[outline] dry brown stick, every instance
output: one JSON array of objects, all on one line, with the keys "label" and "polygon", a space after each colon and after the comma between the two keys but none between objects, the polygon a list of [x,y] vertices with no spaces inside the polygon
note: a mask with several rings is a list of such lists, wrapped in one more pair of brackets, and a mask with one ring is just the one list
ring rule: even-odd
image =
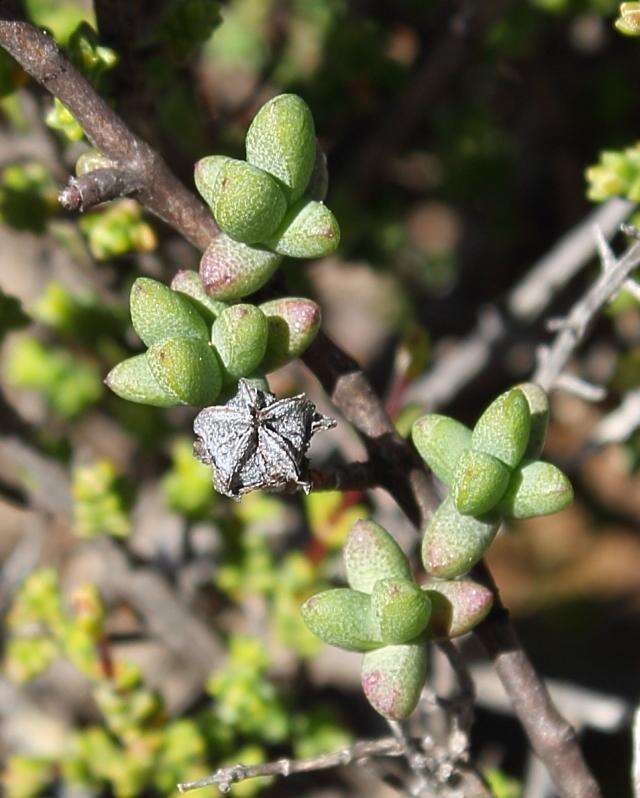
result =
[{"label": "dry brown stick", "polygon": [[[71,67],[50,38],[27,23],[10,19],[7,12],[0,12],[0,42],[27,71],[69,108],[94,144],[106,155],[124,168],[129,168],[144,177],[144,187],[137,193],[140,201],[202,250],[218,231],[210,214],[172,175],[160,157],[148,145],[137,138],[76,70]],[[363,437],[380,484],[387,488],[411,520],[420,527],[439,503],[431,483],[408,443],[398,435],[370,383],[354,361],[324,335],[320,334],[304,358],[336,405]],[[514,705],[536,751],[550,769],[559,792],[569,798],[597,798],[600,792],[583,758],[574,733],[552,704],[543,683],[520,646],[496,591],[494,611],[478,630],[492,656],[507,690],[517,683],[520,692]],[[564,767],[558,767],[557,740],[567,757]],[[487,571],[483,576],[493,584]]]},{"label": "dry brown stick", "polygon": [[104,99],[97,94],[87,80],[69,63],[51,37],[28,23],[17,19],[3,6],[0,10],[0,43],[28,73],[66,106],[80,123],[91,143],[118,166],[139,176],[141,187],[136,196],[144,206],[181,233],[185,238],[199,248],[203,249],[218,231],[210,212],[172,173],[163,160],[150,146],[135,135]]},{"label": "dry brown stick", "polygon": [[375,471],[371,462],[357,462],[321,469],[310,469],[309,475],[313,491],[329,491],[333,490],[346,491],[360,491],[372,488],[377,486]]},{"label": "dry brown stick", "polygon": [[292,759],[284,758],[264,764],[248,766],[240,764],[218,769],[215,773],[197,781],[179,784],[178,788],[181,793],[207,786],[217,786],[220,792],[228,792],[233,784],[248,779],[263,776],[287,776],[297,773],[303,773],[333,768],[346,765],[375,756],[399,757],[404,755],[404,745],[394,737],[385,737],[374,741],[359,741],[351,746],[332,753],[305,759]]}]

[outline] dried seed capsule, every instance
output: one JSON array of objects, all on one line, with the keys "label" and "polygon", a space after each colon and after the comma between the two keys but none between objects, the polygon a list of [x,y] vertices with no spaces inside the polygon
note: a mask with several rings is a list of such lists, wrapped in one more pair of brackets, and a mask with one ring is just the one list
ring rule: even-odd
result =
[{"label": "dried seed capsule", "polygon": [[173,291],[165,285],[149,278],[137,278],[132,287],[130,297],[130,310],[133,327],[143,342],[148,346],[168,338],[177,337],[208,341],[209,333],[206,323],[190,302],[180,294]]},{"label": "dried seed capsule", "polygon": [[464,515],[483,515],[493,508],[503,496],[507,488],[511,475],[511,471],[506,465],[496,458],[484,452],[472,450],[467,450],[461,455],[457,468],[452,493],[457,510]]},{"label": "dried seed capsule", "polygon": [[530,434],[527,447],[523,456],[523,460],[533,460],[540,456],[543,449],[548,427],[549,415],[549,402],[546,392],[538,385],[534,383],[522,383],[515,387],[524,394],[527,401],[531,418]]},{"label": "dried seed capsule", "polygon": [[348,584],[355,590],[370,594],[379,579],[396,578],[411,580],[411,572],[407,558],[392,536],[381,526],[370,520],[359,520],[353,526],[345,543],[344,556]]},{"label": "dried seed capsule", "polygon": [[281,261],[281,256],[266,249],[247,245],[236,241],[223,233],[214,238],[202,257],[200,264],[200,274],[206,293],[217,300],[231,301],[240,299],[258,290],[270,279]]},{"label": "dried seed capsule", "polygon": [[208,323],[212,323],[228,305],[207,295],[204,289],[201,278],[197,272],[190,270],[181,270],[176,273],[171,283],[171,289],[183,295],[189,300]]},{"label": "dried seed capsule", "polygon": [[177,397],[183,405],[204,406],[213,402],[219,394],[222,386],[222,371],[216,354],[209,344],[202,341],[183,338],[171,338],[154,344],[148,349],[147,357],[153,375],[163,389]]},{"label": "dried seed capsule", "polygon": [[478,421],[472,433],[472,448],[491,454],[511,468],[517,466],[521,460],[528,445],[531,421],[528,402],[523,392],[515,387],[496,398],[487,408]]},{"label": "dried seed capsule", "polygon": [[417,704],[426,678],[427,660],[427,649],[424,641],[418,640],[410,643],[388,646],[366,653],[363,658],[362,673],[362,687],[368,700],[375,710],[388,719],[403,720],[411,714]]},{"label": "dried seed capsule", "polygon": [[466,633],[475,627],[489,614],[493,601],[493,594],[487,587],[471,579],[462,579],[458,580],[429,580],[421,586],[431,601],[431,614],[427,630],[428,638],[453,638]]},{"label": "dried seed capsule", "polygon": [[412,428],[412,438],[417,451],[438,479],[449,486],[453,485],[456,473],[456,466],[463,452],[470,447],[472,432],[465,425],[447,416],[429,413],[416,421]]},{"label": "dried seed capsule", "polygon": [[217,351],[226,373],[234,380],[253,373],[263,359],[267,344],[268,329],[267,318],[258,307],[247,304],[238,304],[224,310],[213,324],[211,340]]},{"label": "dried seed capsule", "polygon": [[303,298],[287,297],[266,302],[260,305],[260,309],[267,318],[268,334],[265,355],[260,367],[263,372],[274,371],[302,354],[314,340],[321,325],[321,309],[314,301]]},{"label": "dried seed capsule", "polygon": [[350,651],[366,652],[380,646],[380,641],[375,636],[371,613],[371,600],[368,595],[346,588],[337,588],[320,593],[308,599],[301,607],[302,617],[309,629],[318,637],[328,644]]},{"label": "dried seed capsule", "polygon": [[339,244],[340,238],[340,229],[336,218],[323,202],[303,199],[287,212],[278,230],[268,242],[269,247],[281,255],[298,258],[314,258],[323,257],[335,251]]},{"label": "dried seed capsule", "polygon": [[228,159],[219,169],[214,187],[212,207],[215,219],[221,230],[231,237],[246,244],[252,244],[265,241],[277,230],[283,219],[287,207],[284,194],[275,179],[266,172],[243,161]]},{"label": "dried seed capsule", "polygon": [[124,360],[118,364],[110,371],[105,380],[105,384],[118,396],[129,401],[159,407],[168,407],[180,404],[178,398],[162,388],[154,377],[149,366],[146,353],[142,353]]},{"label": "dried seed capsule", "polygon": [[562,471],[552,464],[541,461],[534,461],[519,468],[514,472],[506,492],[497,509],[508,517],[521,519],[552,514],[565,508],[573,501],[573,491],[570,481]]},{"label": "dried seed capsule", "polygon": [[269,101],[258,111],[249,128],[246,138],[246,153],[248,162],[278,178],[288,191],[288,203],[294,202],[304,193],[313,170],[316,154],[316,143],[315,128],[311,112],[304,100],[294,94],[282,94]]},{"label": "dried seed capsule", "polygon": [[196,163],[194,171],[194,179],[197,190],[210,207],[213,209],[215,193],[215,186],[218,175],[223,165],[229,161],[234,160],[227,156],[221,155],[211,155],[201,159]]},{"label": "dried seed capsule", "polygon": [[498,519],[493,515],[477,518],[459,513],[454,504],[453,498],[450,494],[440,506],[427,525],[422,542],[422,558],[424,567],[428,574],[442,578],[453,578],[467,572],[479,561],[497,533],[499,525]]},{"label": "dried seed capsule", "polygon": [[385,644],[398,644],[407,642],[417,637],[426,627],[428,623],[431,609],[429,600],[425,593],[414,583],[409,579],[381,579],[374,584],[371,598],[371,606],[377,630],[379,630],[379,637]]}]

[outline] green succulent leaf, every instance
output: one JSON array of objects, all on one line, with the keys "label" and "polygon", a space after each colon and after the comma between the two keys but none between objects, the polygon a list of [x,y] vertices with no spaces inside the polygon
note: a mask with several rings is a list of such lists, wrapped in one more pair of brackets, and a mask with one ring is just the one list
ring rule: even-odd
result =
[{"label": "green succulent leaf", "polygon": [[198,273],[192,270],[179,270],[173,278],[171,285],[172,290],[181,294],[188,299],[208,323],[212,323],[222,312],[228,305],[207,295]]},{"label": "green succulent leaf", "polygon": [[227,159],[219,168],[214,188],[212,208],[217,225],[229,236],[244,243],[251,244],[265,241],[275,232],[283,219],[287,205],[284,194],[275,179],[266,172],[243,161]]},{"label": "green succulent leaf", "polygon": [[136,332],[145,345],[149,346],[169,338],[179,337],[208,342],[209,332],[205,321],[188,300],[165,285],[152,279],[143,277],[137,279],[132,286],[130,298],[130,307],[132,323]]},{"label": "green succulent leaf", "polygon": [[261,370],[268,372],[275,370],[301,355],[310,346],[317,334],[321,324],[321,309],[314,301],[305,298],[287,297],[266,302],[260,305],[260,309],[267,318],[268,334],[264,358],[261,364]]},{"label": "green succulent leaf", "polygon": [[483,515],[493,508],[503,496],[507,488],[512,471],[502,462],[491,455],[484,452],[473,450],[467,450],[462,454],[458,463],[452,494],[457,510],[464,515]]},{"label": "green succulent leaf", "polygon": [[521,519],[552,514],[566,508],[573,501],[573,488],[567,476],[557,467],[544,461],[534,461],[519,468],[515,471],[505,494],[498,507],[499,512],[511,518]]},{"label": "green succulent leaf", "polygon": [[344,556],[348,583],[353,590],[371,594],[376,582],[381,579],[394,578],[411,580],[411,572],[407,558],[392,536],[381,526],[370,520],[359,520],[354,524],[345,543]]},{"label": "green succulent leaf", "polygon": [[216,354],[209,344],[198,340],[183,338],[171,338],[154,344],[148,349],[147,357],[153,375],[163,389],[177,397],[182,404],[200,407],[212,404],[219,394],[222,386],[222,371]]},{"label": "green succulent leaf", "polygon": [[279,229],[268,242],[269,247],[281,255],[298,258],[316,258],[323,257],[335,251],[340,243],[340,229],[336,218],[323,202],[303,199],[288,211]]},{"label": "green succulent leaf", "polygon": [[302,617],[308,628],[318,637],[330,645],[350,651],[366,652],[382,645],[375,634],[371,613],[371,599],[367,594],[346,588],[337,588],[317,594],[308,599],[301,607]]},{"label": "green succulent leaf", "polygon": [[469,578],[454,580],[431,579],[421,586],[431,601],[431,614],[427,630],[428,637],[437,639],[444,638],[452,638],[465,634],[475,627],[489,614],[493,601],[493,594],[487,587]]},{"label": "green succulent leaf", "polygon": [[531,420],[529,440],[522,460],[533,460],[541,455],[546,437],[549,419],[549,403],[547,394],[540,386],[534,383],[523,383],[516,386],[524,395],[527,401]]},{"label": "green succulent leaf", "polygon": [[417,637],[426,627],[429,621],[431,609],[429,600],[425,593],[411,580],[397,579],[382,579],[375,583],[371,596],[371,606],[379,637],[385,644],[396,644],[405,643]]},{"label": "green succulent leaf", "polygon": [[422,558],[424,567],[428,574],[446,579],[454,578],[465,573],[479,561],[497,533],[500,521],[494,514],[480,518],[460,514],[455,506],[453,498],[450,494],[440,506],[427,525],[422,542]]},{"label": "green succulent leaf", "polygon": [[521,460],[528,445],[531,422],[528,402],[523,392],[517,388],[513,388],[496,398],[488,407],[477,422],[472,434],[472,448],[491,454],[511,468],[516,467]]},{"label": "green succulent leaf", "polygon": [[314,121],[309,106],[299,97],[292,94],[282,94],[267,102],[256,115],[251,124],[246,136],[246,153],[248,162],[278,178],[288,191],[288,202],[292,203],[302,196],[309,182],[316,158],[316,142]]},{"label": "green succulent leaf", "polygon": [[416,707],[426,678],[427,664],[427,649],[423,640],[419,639],[409,643],[388,646],[366,653],[363,658],[361,679],[364,692],[369,702],[377,712],[387,719],[402,720],[408,717]]},{"label": "green succulent leaf", "polygon": [[276,270],[281,260],[281,256],[266,249],[245,244],[235,240],[223,233],[214,238],[202,257],[200,264],[200,275],[207,294],[217,300],[228,301],[238,300],[255,292],[267,282]]},{"label": "green succulent leaf", "polygon": [[161,387],[151,372],[146,352],[127,359],[118,364],[110,371],[105,380],[106,385],[118,396],[132,402],[159,407],[168,407],[180,404],[177,396],[167,391]]},{"label": "green succulent leaf", "polygon": [[418,452],[437,478],[451,488],[456,475],[456,469],[458,462],[464,451],[470,447],[472,434],[470,429],[463,424],[447,416],[431,413],[423,416],[414,423],[412,429],[412,439]]},{"label": "green succulent leaf", "polygon": [[238,304],[225,309],[213,324],[211,340],[217,351],[226,372],[233,380],[249,375],[254,372],[263,359],[267,346],[268,328],[267,317],[258,307],[248,304]]}]

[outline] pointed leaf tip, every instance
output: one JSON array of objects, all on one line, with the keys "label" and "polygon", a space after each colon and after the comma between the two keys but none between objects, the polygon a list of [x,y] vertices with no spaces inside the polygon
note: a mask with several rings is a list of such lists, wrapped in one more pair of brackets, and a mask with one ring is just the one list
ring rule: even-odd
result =
[{"label": "pointed leaf tip", "polygon": [[411,572],[407,558],[391,535],[381,526],[370,520],[359,520],[353,526],[348,536],[344,550],[344,557],[349,585],[355,590],[370,594],[378,580],[388,578],[411,579]]},{"label": "pointed leaf tip", "polygon": [[369,702],[377,712],[387,719],[396,720],[406,719],[416,707],[426,678],[427,664],[427,649],[424,641],[418,640],[410,643],[388,646],[366,653],[363,658],[362,671],[362,687]]},{"label": "pointed leaf tip", "polygon": [[317,594],[308,599],[301,607],[301,613],[304,621],[310,631],[326,643],[346,650],[363,652],[371,650],[379,646],[380,642],[375,634],[371,612],[371,600],[368,595],[348,588],[337,588]]},{"label": "pointed leaf tip", "polygon": [[452,485],[455,478],[457,464],[462,454],[471,444],[472,432],[465,425],[447,416],[431,413],[423,416],[415,422],[412,428],[412,438],[417,451],[438,479],[448,486]]}]

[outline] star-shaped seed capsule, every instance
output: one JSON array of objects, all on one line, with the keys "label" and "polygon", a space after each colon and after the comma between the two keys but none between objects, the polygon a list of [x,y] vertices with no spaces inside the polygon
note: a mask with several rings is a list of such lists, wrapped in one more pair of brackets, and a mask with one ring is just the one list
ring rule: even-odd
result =
[{"label": "star-shaped seed capsule", "polygon": [[281,399],[270,393],[254,387],[247,380],[239,379],[237,393],[224,405],[208,407],[200,412],[194,422],[194,431],[197,437],[194,447],[195,457],[214,468],[213,480],[215,488],[219,493],[236,499],[253,490],[260,489],[279,492],[298,489],[308,492],[311,486],[307,479],[308,463],[306,453],[312,437],[318,430],[332,428],[337,422],[316,412],[316,406],[302,395]]}]

